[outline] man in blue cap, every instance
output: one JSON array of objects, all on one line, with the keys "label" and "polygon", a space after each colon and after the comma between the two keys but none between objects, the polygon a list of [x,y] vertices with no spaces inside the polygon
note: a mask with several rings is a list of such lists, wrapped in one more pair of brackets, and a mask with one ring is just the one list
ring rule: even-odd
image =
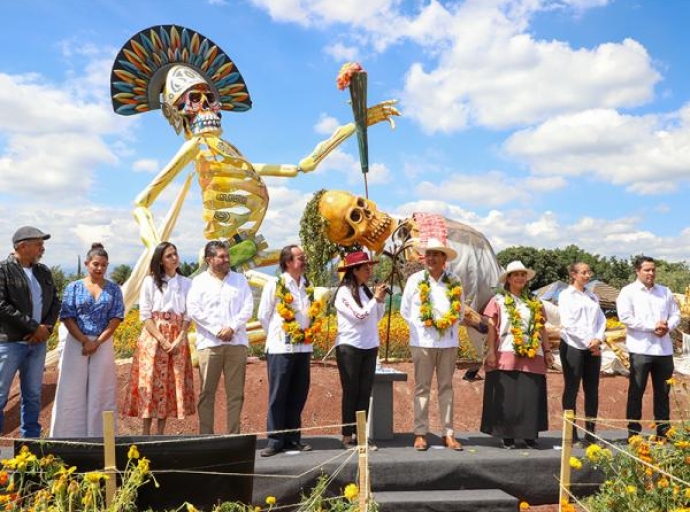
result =
[{"label": "man in blue cap", "polygon": [[15,375],[19,370],[21,397],[21,436],[29,438],[39,438],[41,431],[39,417],[41,402],[41,391],[46,354],[46,343],[58,318],[60,307],[58,295],[50,269],[39,262],[45,251],[44,242],[51,236],[34,227],[24,225],[15,232],[12,239],[14,251],[8,258],[0,262],[0,434],[4,428],[4,410]]}]

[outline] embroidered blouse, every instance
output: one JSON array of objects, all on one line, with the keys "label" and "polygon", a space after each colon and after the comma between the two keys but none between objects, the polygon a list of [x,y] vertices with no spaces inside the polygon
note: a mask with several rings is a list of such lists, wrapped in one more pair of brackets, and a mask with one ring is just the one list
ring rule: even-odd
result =
[{"label": "embroidered blouse", "polygon": [[69,284],[64,291],[60,315],[60,319],[74,318],[81,332],[88,336],[97,336],[102,333],[113,318],[124,319],[124,305],[122,293],[120,287],[114,282],[107,280],[98,298],[94,299],[86,287],[82,279]]},{"label": "embroidered blouse", "polygon": [[140,319],[142,322],[152,317],[152,312],[171,312],[184,315],[186,320],[190,320],[186,312],[186,298],[191,286],[191,280],[181,275],[176,275],[171,278],[165,275],[162,290],[158,288],[152,276],[148,274],[145,278],[140,292],[139,307]]},{"label": "embroidered blouse", "polygon": [[358,290],[361,303],[361,308],[355,301],[349,288],[344,286],[339,288],[334,305],[337,311],[338,327],[338,334],[336,345],[346,344],[361,349],[372,349],[379,346],[379,337],[378,324],[384,313],[384,304],[377,302],[373,296],[370,300],[362,288]]}]

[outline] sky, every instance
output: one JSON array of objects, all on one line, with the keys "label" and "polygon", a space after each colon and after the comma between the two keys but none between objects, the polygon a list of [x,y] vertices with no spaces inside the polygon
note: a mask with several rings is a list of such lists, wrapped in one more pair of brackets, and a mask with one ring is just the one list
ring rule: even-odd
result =
[{"label": "sky", "polygon": [[[0,241],[11,252],[11,235],[18,226],[30,224],[52,234],[43,261],[72,272],[93,241],[105,243],[112,265],[135,263],[142,247],[132,213],[134,200],[184,143],[158,110],[124,118],[112,112],[109,76],[117,51],[135,34],[152,25],[177,24],[191,28],[216,42],[235,62],[247,85],[253,101],[252,110],[223,115],[223,138],[238,148],[250,162],[296,164],[340,125],[353,121],[347,93],[336,89],[335,79],[343,62],[359,61],[368,73],[368,104],[396,98],[401,113],[393,130],[385,122],[369,128],[369,196],[380,209],[400,218],[416,212],[434,212],[470,225],[484,233],[497,251],[518,245],[557,249],[574,244],[596,255],[624,257],[642,253],[672,261],[690,261],[690,218],[687,205],[690,180],[690,69],[688,63],[690,3],[682,0],[344,0],[150,0],[0,0],[4,20],[0,41]],[[267,178],[271,204],[260,230],[273,249],[298,241],[299,222],[305,203],[321,187],[365,194],[354,137],[337,148],[315,171],[292,178]],[[193,261],[204,242],[199,184],[193,184],[172,237],[185,261]],[[156,219],[163,218],[191,166],[166,189],[151,208]]]}]

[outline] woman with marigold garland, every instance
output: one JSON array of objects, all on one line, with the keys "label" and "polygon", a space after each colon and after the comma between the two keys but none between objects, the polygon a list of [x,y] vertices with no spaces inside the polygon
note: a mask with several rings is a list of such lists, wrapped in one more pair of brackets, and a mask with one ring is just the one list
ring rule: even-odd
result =
[{"label": "woman with marigold garland", "polygon": [[157,420],[157,435],[163,435],[168,417],[184,418],[196,412],[191,356],[187,336],[190,320],[187,314],[186,299],[192,281],[179,273],[179,258],[175,244],[164,241],[155,248],[150,265],[150,273],[143,282],[139,302],[139,313],[143,328],[138,340],[131,370],[130,388],[125,405],[125,414],[143,419],[142,435],[150,435],[153,418]]},{"label": "woman with marigold garland", "polygon": [[523,439],[529,448],[538,448],[537,434],[548,429],[546,378],[546,368],[552,365],[553,361],[544,327],[545,316],[541,302],[536,298],[531,298],[526,285],[536,274],[533,270],[526,268],[521,261],[512,261],[498,279],[504,287],[491,299],[484,312],[491,322],[487,340],[488,348],[485,360],[486,376],[484,390],[482,419],[480,430],[487,434],[502,438],[502,446],[507,449],[515,449],[515,438]]},{"label": "woman with marigold garland", "polygon": [[[371,260],[368,254],[360,250],[346,255],[344,263],[338,270],[345,273],[337,291],[334,304],[337,312],[338,326],[338,337],[336,341],[336,356],[342,389],[342,431],[344,448],[354,447],[353,435],[355,431],[356,411],[365,411],[368,416],[370,398],[373,387],[379,343],[378,323],[384,313],[384,301],[387,288],[385,282],[375,286],[373,293],[367,285],[372,275],[372,268],[377,261]],[[370,448],[377,449],[373,444]]]},{"label": "woman with marigold garland", "polygon": [[452,378],[455,370],[459,343],[458,324],[464,320],[464,293],[459,279],[445,270],[446,263],[457,258],[457,252],[438,239],[430,238],[425,246],[418,249],[424,256],[425,269],[411,275],[406,282],[401,303],[400,313],[409,325],[410,335],[410,347],[414,368],[415,389],[414,404],[414,450],[424,451],[429,448],[427,437],[429,426],[429,401],[432,378],[435,372],[437,377],[439,412],[443,428],[442,442],[447,448],[459,451],[463,449],[462,444],[455,438],[453,425],[454,397]]}]

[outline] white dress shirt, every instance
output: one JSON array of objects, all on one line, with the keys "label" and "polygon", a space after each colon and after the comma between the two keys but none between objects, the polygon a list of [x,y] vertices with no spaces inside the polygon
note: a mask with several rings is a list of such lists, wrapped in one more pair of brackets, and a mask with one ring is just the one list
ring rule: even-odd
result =
[{"label": "white dress shirt", "polygon": [[[257,315],[259,320],[267,335],[265,349],[266,353],[274,354],[295,353],[307,353],[313,351],[313,344],[291,343],[283,329],[284,320],[278,313],[276,309],[278,301],[276,294],[277,280],[271,280],[264,285]],[[310,326],[308,312],[311,305],[306,292],[306,281],[304,277],[300,277],[299,283],[293,279],[291,275],[284,272],[281,276],[294,300],[290,305],[295,313],[295,319],[303,330]]]},{"label": "white dress shirt", "polygon": [[361,287],[357,290],[360,296],[361,308],[354,299],[351,290],[345,286],[341,286],[338,290],[334,304],[337,312],[338,326],[338,335],[336,341],[336,345],[346,344],[361,349],[372,349],[379,346],[379,337],[378,324],[384,313],[384,304],[378,302],[373,296],[370,300]]},{"label": "white dress shirt", "polygon": [[[187,301],[188,314],[194,321],[197,327],[196,345],[198,350],[220,346],[224,344],[248,346],[248,339],[246,331],[246,324],[253,314],[253,299],[250,287],[246,279],[243,275],[230,271],[222,281],[212,275],[207,271],[194,278],[188,294]],[[216,336],[223,327],[231,327],[234,332],[232,339],[227,343]]]},{"label": "white dress shirt", "polygon": [[152,317],[152,312],[171,312],[185,316],[185,320],[189,320],[189,316],[187,313],[186,300],[192,281],[184,276],[176,275],[171,278],[164,276],[162,290],[156,286],[153,276],[149,275],[145,277],[140,293],[139,302],[139,312],[140,320],[143,322]]},{"label": "white dress shirt", "polygon": [[668,288],[656,284],[651,288],[647,288],[641,281],[637,280],[622,289],[616,302],[619,320],[627,327],[626,345],[630,353],[657,356],[664,356],[673,355],[673,347],[671,339],[668,333],[661,337],[653,333],[658,321],[667,320],[669,332],[676,328],[680,322],[680,312],[674,297]]},{"label": "white dress shirt", "polygon": [[[464,290],[461,298],[462,308],[458,316],[458,322],[444,331],[442,335],[433,327],[425,327],[420,319],[420,308],[421,302],[418,288],[419,284],[424,278],[426,270],[422,270],[410,276],[407,281],[403,294],[400,310],[401,316],[408,322],[410,334],[410,346],[428,348],[450,348],[459,346],[458,331],[458,325],[464,317]],[[429,275],[430,293],[430,298],[433,308],[434,318],[439,318],[450,309],[450,301],[447,295],[447,287],[443,280],[444,275],[454,278],[445,271],[437,281]]]},{"label": "white dress shirt", "polygon": [[588,350],[590,342],[594,339],[605,341],[606,318],[600,307],[598,297],[588,289],[581,291],[571,285],[559,294],[558,303],[559,313],[561,321],[561,338],[569,345],[580,350]]}]

